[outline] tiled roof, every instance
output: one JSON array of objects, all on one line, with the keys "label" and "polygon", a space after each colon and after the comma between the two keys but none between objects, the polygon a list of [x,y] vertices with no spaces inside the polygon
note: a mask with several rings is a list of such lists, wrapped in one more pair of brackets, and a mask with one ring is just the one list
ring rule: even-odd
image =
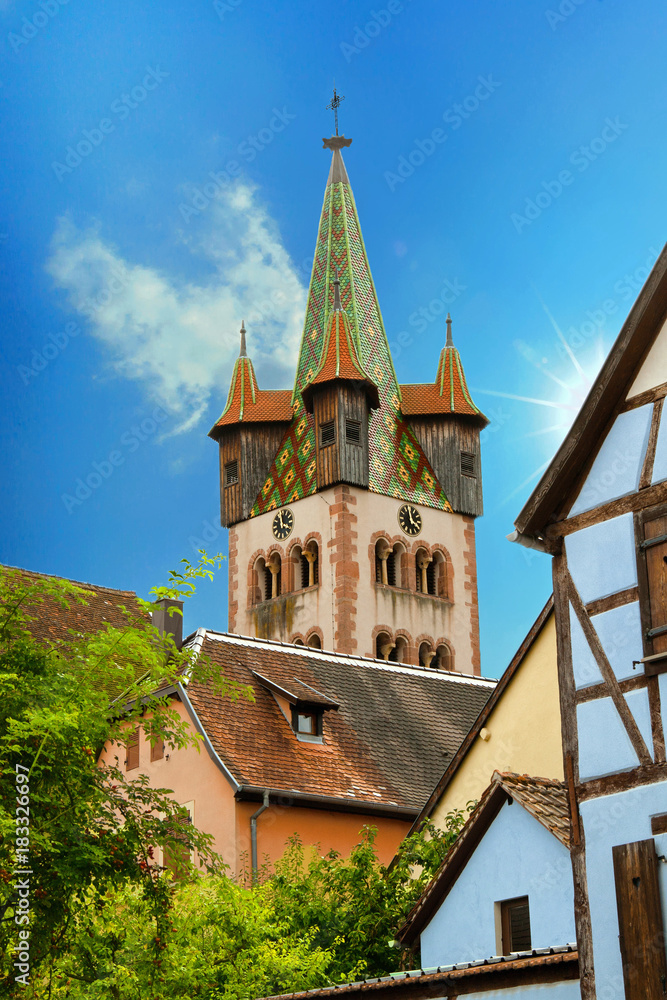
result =
[{"label": "tiled roof", "polygon": [[510,799],[521,805],[570,850],[570,816],[566,789],[564,783],[551,779],[495,771],[490,783],[431,881],[425,889],[399,932],[399,939],[408,942],[413,942],[441,904],[505,802]]},{"label": "tiled roof", "polygon": [[451,506],[411,427],[400,415],[401,399],[353,195],[340,150],[335,148],[321,215],[293,395],[294,416],[252,510],[252,517],[317,492],[314,419],[306,410],[301,393],[313,379],[320,366],[329,317],[334,307],[334,276],[338,271],[342,308],[347,312],[361,365],[378,390],[380,406],[373,412],[369,426],[369,491],[451,512]]},{"label": "tiled roof", "polygon": [[226,405],[221,416],[209,433],[212,438],[218,438],[218,428],[243,422],[290,422],[293,415],[291,401],[291,394],[289,390],[259,390],[253,364],[249,357],[243,355],[236,359]]},{"label": "tiled roof", "polygon": [[428,384],[401,385],[402,411],[405,416],[451,414],[473,417],[483,424],[489,423],[487,419],[475,405],[469,392],[459,352],[449,341],[441,351],[435,382]]},{"label": "tiled roof", "polygon": [[[426,996],[455,998],[470,991],[470,986],[462,990],[465,980],[475,979],[473,992],[493,990],[499,987],[498,977],[512,975],[512,986],[519,986],[523,975],[534,983],[540,982],[539,969],[546,973],[543,982],[576,979],[578,970],[578,953],[575,943],[567,945],[513,953],[508,956],[496,956],[472,962],[396,973],[381,977],[282,995],[280,1000],[303,1000],[319,997],[328,998],[342,994],[351,997],[369,994],[374,997],[414,997],[422,1000]],[[275,995],[263,1000],[279,1000]]]},{"label": "tiled roof", "polygon": [[[253,689],[255,702],[243,699],[232,702],[214,694],[208,686],[187,685],[188,696],[216,753],[238,784],[367,803],[369,808],[393,806],[418,811],[441,771],[444,753],[453,754],[494,688],[494,681],[326,652],[234,635],[199,631],[197,638],[188,640],[221,667],[227,677]],[[285,690],[306,685],[340,707],[324,716],[324,744],[299,742],[270,691],[256,673]]]},{"label": "tiled roof", "polygon": [[347,315],[343,309],[335,309],[330,316],[320,365],[313,378],[301,392],[307,409],[312,412],[310,401],[312,397],[312,387],[338,380],[351,381],[364,386],[369,397],[370,405],[376,408],[379,406],[377,387],[364,370],[359,358]]},{"label": "tiled roof", "polygon": [[[35,639],[57,645],[70,639],[72,634],[81,635],[91,635],[109,625],[115,628],[127,627],[128,619],[120,609],[124,606],[131,613],[131,620],[139,624],[147,624],[151,620],[138,606],[136,592],[114,589],[77,581],[67,580],[84,591],[85,604],[79,603],[73,598],[68,600],[66,606],[51,598],[46,598],[43,602],[29,605],[30,613],[36,617],[28,626]],[[20,574],[20,586],[31,587],[37,585],[40,581],[57,580],[62,578],[11,567],[2,567]]]},{"label": "tiled roof", "polygon": [[495,771],[492,780],[503,787],[513,800],[519,803],[569,849],[570,845],[570,812],[565,784],[552,779],[539,778],[507,772]]}]

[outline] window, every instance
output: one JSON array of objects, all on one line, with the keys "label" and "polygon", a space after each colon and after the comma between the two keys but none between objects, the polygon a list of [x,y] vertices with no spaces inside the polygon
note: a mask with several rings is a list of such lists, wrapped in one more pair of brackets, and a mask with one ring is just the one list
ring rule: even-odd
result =
[{"label": "window", "polygon": [[428,642],[424,642],[420,644],[419,651],[419,664],[424,667],[436,666],[434,660],[435,654]]},{"label": "window", "polygon": [[393,550],[389,549],[387,542],[381,538],[376,544],[375,553],[375,568],[376,582],[391,586],[396,586],[396,571],[395,556]]},{"label": "window", "polygon": [[281,558],[275,551],[271,556],[266,566],[264,585],[265,585],[265,601],[280,596],[281,592]]},{"label": "window", "polygon": [[301,587],[304,588],[315,585],[319,582],[318,575],[318,547],[316,543],[311,541],[303,551],[301,557]]},{"label": "window", "polygon": [[186,829],[192,822],[192,813],[188,807],[181,807],[185,813],[171,817],[170,822],[169,842],[163,847],[163,866],[171,873],[174,880],[182,879],[187,874],[187,865],[190,859],[190,853],[187,843]]},{"label": "window", "polygon": [[139,768],[139,729],[137,726],[128,736],[126,744],[126,759],[125,761],[126,771]]},{"label": "window", "polygon": [[317,633],[312,633],[307,639],[307,644],[310,648],[321,649],[322,647],[320,638]]},{"label": "window", "polygon": [[305,711],[296,707],[292,707],[292,724],[294,732],[299,735],[308,736],[322,736],[322,713],[315,711]]},{"label": "window", "polygon": [[460,452],[461,474],[465,476],[476,477],[475,464],[475,456],[473,453],[465,452]]},{"label": "window", "polygon": [[333,421],[320,424],[320,447],[324,448],[335,443],[335,425]]},{"label": "window", "polygon": [[387,632],[380,632],[376,639],[376,658],[396,662],[397,658],[396,645]]},{"label": "window", "polygon": [[436,595],[436,577],[435,566],[432,557],[428,555],[425,550],[421,549],[416,553],[416,591],[426,594]]},{"label": "window", "polygon": [[361,445],[361,425],[359,421],[346,419],[346,441],[348,444]]},{"label": "window", "polygon": [[531,950],[531,940],[529,910],[529,903],[527,895],[500,902],[500,908],[502,943],[502,954],[507,955],[514,952]]},{"label": "window", "polygon": [[235,459],[225,464],[224,469],[224,477],[225,487],[227,487],[238,484],[239,480],[238,461]]},{"label": "window", "polygon": [[437,647],[435,658],[430,665],[438,669],[449,671],[454,670],[451,650],[447,644],[443,643]]},{"label": "window", "polygon": [[163,759],[164,755],[164,742],[162,739],[158,739],[155,743],[151,744],[151,756],[150,758],[152,762]]}]

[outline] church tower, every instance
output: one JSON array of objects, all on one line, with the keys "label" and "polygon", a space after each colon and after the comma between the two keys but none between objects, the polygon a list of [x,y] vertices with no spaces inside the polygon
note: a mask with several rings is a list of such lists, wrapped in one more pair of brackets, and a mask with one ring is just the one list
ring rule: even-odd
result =
[{"label": "church tower", "polygon": [[332,154],[318,234],[294,390],[260,390],[246,348],[245,329],[224,412],[210,432],[220,451],[221,524],[229,528],[229,631],[354,654],[477,674],[480,668],[474,518],[483,512],[479,435],[487,421],[471,399],[448,317],[446,338],[433,383],[398,386],[352,192],[341,151],[353,141],[337,135],[323,141]]}]

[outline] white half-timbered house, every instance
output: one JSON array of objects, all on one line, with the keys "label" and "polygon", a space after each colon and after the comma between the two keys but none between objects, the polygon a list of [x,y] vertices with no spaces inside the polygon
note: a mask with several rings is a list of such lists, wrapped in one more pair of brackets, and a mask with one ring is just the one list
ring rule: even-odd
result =
[{"label": "white half-timbered house", "polygon": [[662,1000],[667,996],[667,964],[663,932],[667,899],[667,770],[664,733],[667,722],[667,330],[667,247],[656,263],[569,434],[516,521],[513,539],[552,554],[565,772],[573,821],[571,849],[582,998]]}]

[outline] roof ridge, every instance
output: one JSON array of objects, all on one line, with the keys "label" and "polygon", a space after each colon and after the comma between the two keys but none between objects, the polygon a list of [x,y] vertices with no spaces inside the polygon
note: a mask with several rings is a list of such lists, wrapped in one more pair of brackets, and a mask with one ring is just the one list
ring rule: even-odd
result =
[{"label": "roof ridge", "polygon": [[99,584],[77,580],[72,578],[53,573],[45,573],[28,569],[24,567],[14,566],[8,564],[0,563],[0,568],[15,570],[19,572],[46,579],[53,579],[71,583],[81,587],[117,594],[121,594],[127,596],[137,597],[136,591],[122,590]]},{"label": "roof ridge", "polygon": [[350,661],[359,662],[370,668],[395,672],[407,672],[419,676],[425,676],[451,680],[456,682],[471,683],[494,686],[498,683],[497,679],[455,671],[438,670],[414,664],[407,664],[381,660],[376,658],[321,649],[275,640],[243,635],[239,633],[225,632],[200,627],[184,639],[184,646],[192,640],[193,644],[201,634],[213,641],[230,640],[238,644],[263,645],[282,648],[286,652],[295,655],[309,657],[319,660],[333,659],[341,662]]}]

